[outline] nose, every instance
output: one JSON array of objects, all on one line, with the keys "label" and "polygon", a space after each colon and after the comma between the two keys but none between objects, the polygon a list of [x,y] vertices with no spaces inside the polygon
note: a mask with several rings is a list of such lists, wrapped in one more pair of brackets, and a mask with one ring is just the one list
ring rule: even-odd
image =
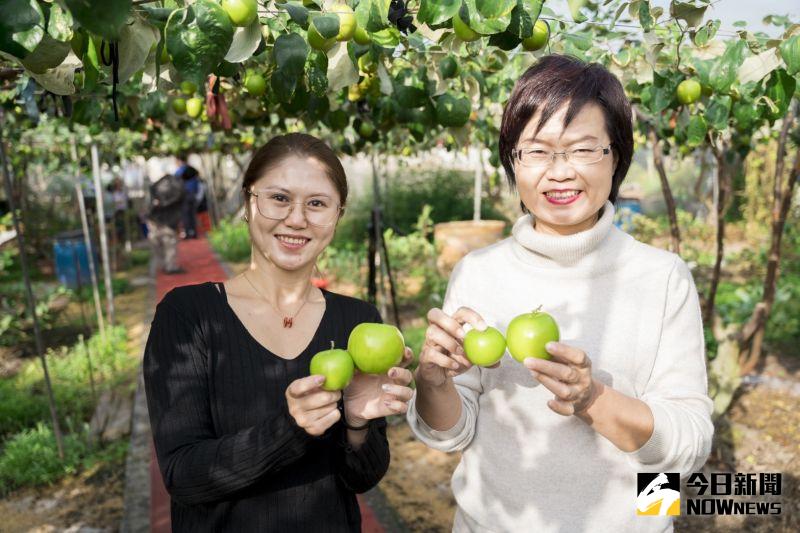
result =
[{"label": "nose", "polygon": [[546,173],[546,177],[554,181],[563,181],[575,178],[575,170],[566,160],[563,154],[556,154],[554,160],[548,168]]},{"label": "nose", "polygon": [[307,224],[303,207],[303,204],[299,203],[294,203],[291,207],[288,216],[284,220],[284,224],[293,228],[305,228]]}]

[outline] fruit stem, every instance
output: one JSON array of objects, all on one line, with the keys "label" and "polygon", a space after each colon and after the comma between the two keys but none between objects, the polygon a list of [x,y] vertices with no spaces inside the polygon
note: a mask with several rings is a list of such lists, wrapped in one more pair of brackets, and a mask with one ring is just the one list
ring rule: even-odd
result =
[{"label": "fruit stem", "polygon": [[335,341],[332,340],[330,343],[331,345],[331,349],[332,351],[335,347]]},{"label": "fruit stem", "polygon": [[532,314],[535,314],[542,310],[543,305],[540,304],[536,309],[532,311]]}]

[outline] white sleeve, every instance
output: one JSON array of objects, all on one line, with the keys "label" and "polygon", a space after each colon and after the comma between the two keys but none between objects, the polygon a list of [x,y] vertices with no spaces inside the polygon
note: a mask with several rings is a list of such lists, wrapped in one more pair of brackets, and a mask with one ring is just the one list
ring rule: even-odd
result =
[{"label": "white sleeve", "polygon": [[[414,434],[424,443],[430,447],[441,451],[450,452],[464,449],[471,441],[474,436],[478,413],[478,399],[482,392],[481,379],[481,367],[474,366],[466,372],[454,378],[455,387],[461,398],[462,404],[461,416],[455,425],[448,430],[438,431],[429,427],[419,415],[416,409],[416,391],[409,403],[407,413],[407,420]],[[451,274],[442,309],[446,314],[451,315],[466,303],[461,299],[459,288],[464,282],[464,258],[456,266]]]},{"label": "white sleeve", "polygon": [[654,428],[650,439],[638,450],[627,454],[630,463],[635,469],[656,472],[680,472],[682,478],[701,468],[710,453],[714,429],[711,417],[713,403],[708,395],[704,335],[697,291],[688,267],[677,257],[668,282],[666,303],[660,340],[652,372],[640,398],[650,407],[654,420]]}]

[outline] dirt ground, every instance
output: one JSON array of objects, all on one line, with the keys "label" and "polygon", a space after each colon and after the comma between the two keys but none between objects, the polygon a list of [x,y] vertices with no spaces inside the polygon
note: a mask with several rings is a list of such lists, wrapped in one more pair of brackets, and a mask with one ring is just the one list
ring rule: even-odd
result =
[{"label": "dirt ground", "polygon": [[[718,427],[713,452],[704,470],[708,472],[781,472],[783,476],[782,514],[778,517],[716,517],[680,516],[675,523],[675,531],[708,532],[716,531],[800,532],[800,393],[800,357],[778,358],[770,354],[760,375],[776,381],[743,387],[725,422]],[[406,423],[401,419],[389,429],[392,460],[389,471],[380,486],[386,498],[411,531],[438,532],[450,531],[455,508],[450,486],[450,478],[460,458],[458,453],[448,454],[427,448],[414,437]]]},{"label": "dirt ground", "polygon": [[[124,457],[120,460],[99,464],[50,486],[17,490],[0,500],[0,533],[16,533],[20,532],[43,533],[67,532],[95,533],[117,531],[122,517],[124,498]],[[140,358],[142,349],[143,319],[150,303],[151,286],[146,265],[129,270],[125,274],[131,285],[131,291],[115,296],[115,312],[118,324],[125,326],[128,332],[128,353],[133,357]],[[77,303],[71,303],[66,312],[74,315],[81,312]],[[93,312],[92,304],[85,304],[89,313]]]}]

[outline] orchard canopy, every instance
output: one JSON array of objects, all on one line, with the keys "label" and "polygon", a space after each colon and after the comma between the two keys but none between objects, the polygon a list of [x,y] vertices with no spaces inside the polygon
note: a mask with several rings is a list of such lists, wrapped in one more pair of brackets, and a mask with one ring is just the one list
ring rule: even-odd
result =
[{"label": "orchard canopy", "polygon": [[492,149],[491,165],[501,166],[495,146],[503,104],[521,73],[545,53],[563,53],[606,64],[622,81],[636,109],[641,134],[654,134],[666,150],[679,149],[684,155],[700,147],[736,149],[743,157],[754,143],[773,134],[769,126],[786,115],[800,75],[800,26],[785,16],[769,15],[764,21],[776,29],[772,36],[749,31],[742,22],[725,29],[711,15],[711,0],[675,1],[663,9],[646,0],[593,2],[585,0],[339,0],[266,1],[253,0],[0,0],[0,100],[12,139],[35,124],[54,123],[95,136],[110,130],[139,154],[203,148],[247,151],[256,140],[277,132],[302,130],[322,135],[340,151],[351,154],[377,144],[383,152],[419,150],[440,142],[448,146],[481,145]]}]

